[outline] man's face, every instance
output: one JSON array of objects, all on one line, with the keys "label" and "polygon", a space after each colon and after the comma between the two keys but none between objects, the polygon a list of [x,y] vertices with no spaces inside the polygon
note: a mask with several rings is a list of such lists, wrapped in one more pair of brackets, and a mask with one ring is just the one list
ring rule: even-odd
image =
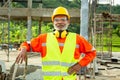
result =
[{"label": "man's face", "polygon": [[66,16],[62,15],[58,15],[57,17],[56,15],[53,21],[54,29],[57,30],[66,30],[68,28],[69,22],[69,21]]}]

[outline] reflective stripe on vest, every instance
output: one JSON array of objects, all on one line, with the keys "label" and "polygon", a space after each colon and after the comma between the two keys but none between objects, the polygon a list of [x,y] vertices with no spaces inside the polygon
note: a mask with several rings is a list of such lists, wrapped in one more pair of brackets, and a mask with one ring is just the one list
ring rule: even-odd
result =
[{"label": "reflective stripe on vest", "polygon": [[61,64],[63,66],[69,67],[69,65],[74,65],[74,63],[70,63],[57,61],[46,61],[41,63],[44,65],[57,65]]},{"label": "reflective stripe on vest", "polygon": [[[59,46],[64,46],[64,43],[59,43],[58,42]],[[46,43],[42,43],[42,46],[46,46]],[[76,48],[79,48],[79,46],[80,45],[76,44]]]},{"label": "reflective stripe on vest", "polygon": [[61,53],[59,48],[59,44],[56,38],[52,33],[48,33],[47,35],[46,48],[47,52],[46,50],[46,55],[43,59],[42,57],[42,69],[43,73],[44,77],[43,75],[44,80],[62,80],[62,77],[65,80],[75,80],[76,76],[74,75],[75,76],[71,75],[68,75],[67,71],[69,67],[76,63],[78,61],[74,59],[74,53],[76,46],[76,34],[74,33],[69,33],[66,38],[63,49],[62,53]]}]

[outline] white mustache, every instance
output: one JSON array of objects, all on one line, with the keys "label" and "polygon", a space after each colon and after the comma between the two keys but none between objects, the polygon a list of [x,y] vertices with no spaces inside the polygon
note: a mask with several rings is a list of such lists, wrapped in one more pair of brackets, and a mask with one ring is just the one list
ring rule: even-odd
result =
[{"label": "white mustache", "polygon": [[54,27],[56,30],[66,30],[67,29],[69,24],[64,25],[60,24],[58,25],[56,26],[55,24]]},{"label": "white mustache", "polygon": [[56,25],[59,27],[63,26],[61,27],[64,27],[64,25],[60,24]]}]

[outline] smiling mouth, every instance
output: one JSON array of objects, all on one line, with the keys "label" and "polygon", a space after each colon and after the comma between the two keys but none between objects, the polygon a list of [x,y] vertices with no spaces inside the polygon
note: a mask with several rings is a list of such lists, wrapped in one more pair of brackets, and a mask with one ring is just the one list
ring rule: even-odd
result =
[{"label": "smiling mouth", "polygon": [[65,26],[63,25],[57,25],[57,27],[62,28]]}]

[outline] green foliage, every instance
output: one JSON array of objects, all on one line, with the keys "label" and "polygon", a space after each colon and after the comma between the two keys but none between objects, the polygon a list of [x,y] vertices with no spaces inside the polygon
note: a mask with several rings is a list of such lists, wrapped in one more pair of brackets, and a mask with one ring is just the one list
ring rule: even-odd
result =
[{"label": "green foliage", "polygon": [[109,10],[109,5],[99,4],[101,5],[98,5],[97,9],[96,7],[96,12],[99,13],[105,12],[109,12],[110,8]]},{"label": "green foliage", "polygon": [[[115,52],[120,52],[120,48],[119,50],[120,46],[120,37],[116,34],[112,34],[112,37],[110,38],[106,35],[108,34],[104,34],[103,37],[103,39],[101,43],[100,43],[98,38],[96,41],[96,45],[97,44],[96,48],[98,51],[102,49],[101,48],[103,47],[103,51],[109,51],[110,47],[111,49],[110,42],[112,42],[112,51]],[[99,46],[100,44],[103,45],[103,46]]]},{"label": "green foliage", "polygon": [[[15,42],[19,43],[26,40],[26,33],[27,29],[23,28],[24,27],[23,23],[25,22],[20,23],[22,22],[18,22],[16,23],[12,21],[10,23],[10,28],[9,29],[11,30],[8,30],[8,23],[6,22],[1,23],[0,26],[1,31],[0,32],[0,36],[1,34],[0,39],[0,43],[8,43],[8,31],[10,34],[10,41],[9,39],[10,43],[14,43]],[[24,29],[24,30],[23,31],[23,29]]]},{"label": "green foliage", "polygon": [[99,13],[106,12],[110,12],[110,10],[112,14],[120,14],[120,5],[112,6],[111,6],[108,4],[104,5],[106,4],[99,4],[97,8],[96,7],[96,12]]},{"label": "green foliage", "polygon": [[12,8],[22,8],[27,7],[27,3],[23,2],[13,2],[11,5]]},{"label": "green foliage", "polygon": [[[112,51],[115,51],[120,52],[120,36],[119,36],[116,34],[112,34]],[[119,30],[120,30],[120,29],[119,28]]]},{"label": "green foliage", "polygon": [[41,28],[42,33],[52,32],[54,30],[50,28],[51,27],[47,25],[43,25]]},{"label": "green foliage", "polygon": [[120,14],[120,5],[117,5],[112,7],[112,12],[110,13],[116,14]]},{"label": "green foliage", "polygon": [[71,1],[67,0],[49,0],[51,1],[47,0],[43,0],[43,8],[55,8],[59,6],[63,6],[67,8],[80,8],[80,1],[82,0],[75,0]]},{"label": "green foliage", "polygon": [[113,34],[116,34],[119,38],[120,36],[120,24],[113,24]]},{"label": "green foliage", "polygon": [[[0,43],[8,42],[7,41],[8,29],[7,31],[8,27],[7,29],[8,24],[3,22],[0,22]],[[3,35],[3,33],[4,33],[4,34]]]},{"label": "green foliage", "polygon": [[80,34],[80,25],[77,23],[73,23],[75,24],[71,23],[69,27],[68,26],[68,30],[71,32],[74,32]]},{"label": "green foliage", "polygon": [[50,28],[50,29],[54,29],[53,23],[51,22],[46,24],[48,25],[47,26],[51,27]]},{"label": "green foliage", "polygon": [[116,29],[116,33],[120,38],[120,24]]}]

